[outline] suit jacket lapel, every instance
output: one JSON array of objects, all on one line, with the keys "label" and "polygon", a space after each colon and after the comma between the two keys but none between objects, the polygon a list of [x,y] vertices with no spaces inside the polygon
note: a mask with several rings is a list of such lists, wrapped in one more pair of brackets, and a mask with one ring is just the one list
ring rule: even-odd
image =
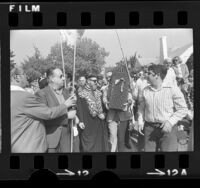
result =
[{"label": "suit jacket lapel", "polygon": [[67,89],[63,89],[63,93],[62,91],[65,101],[66,100],[69,98],[69,91]]},{"label": "suit jacket lapel", "polygon": [[46,94],[51,96],[49,98],[55,102],[57,107],[58,106],[60,105],[58,100],[50,87],[51,86],[47,86],[46,88],[47,92],[48,93]]}]

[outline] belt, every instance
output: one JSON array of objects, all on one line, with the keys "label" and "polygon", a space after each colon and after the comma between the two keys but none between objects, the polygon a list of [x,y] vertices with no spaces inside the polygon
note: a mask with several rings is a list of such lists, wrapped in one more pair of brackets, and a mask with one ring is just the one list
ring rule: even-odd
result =
[{"label": "belt", "polygon": [[144,122],[150,126],[156,127],[160,127],[162,124],[163,123],[157,122]]}]

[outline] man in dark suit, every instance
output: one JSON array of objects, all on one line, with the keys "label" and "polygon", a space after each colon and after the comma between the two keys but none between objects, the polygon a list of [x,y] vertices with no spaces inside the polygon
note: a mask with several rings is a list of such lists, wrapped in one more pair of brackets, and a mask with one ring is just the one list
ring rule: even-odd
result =
[{"label": "man in dark suit", "polygon": [[11,72],[11,131],[11,149],[13,153],[43,153],[47,151],[47,144],[45,126],[44,128],[43,120],[55,119],[61,116],[66,116],[68,108],[74,105],[75,101],[71,98],[67,100],[62,104],[56,107],[48,107],[44,104],[37,101],[34,95],[24,90],[27,85],[27,80],[26,76],[21,69],[15,68]]},{"label": "man in dark suit", "polygon": [[[70,138],[71,134],[71,130],[69,124],[69,120],[75,119],[76,117],[76,110],[70,110],[67,114],[55,120],[53,120],[45,121],[45,126],[47,135],[48,151],[48,152],[52,153],[59,152],[70,152],[71,150],[71,140]],[[64,82],[65,78],[62,72],[59,68],[51,68],[47,70],[47,77],[48,85],[44,88],[36,93],[37,98],[40,102],[45,104],[50,107],[54,107],[58,106],[68,99],[70,95],[68,90],[64,88]],[[76,146],[73,150],[73,151],[78,152],[79,150]]]}]

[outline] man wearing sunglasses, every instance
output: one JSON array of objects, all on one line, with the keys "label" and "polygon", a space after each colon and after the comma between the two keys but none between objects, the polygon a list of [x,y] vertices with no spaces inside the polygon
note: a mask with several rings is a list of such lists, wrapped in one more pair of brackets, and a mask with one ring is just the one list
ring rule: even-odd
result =
[{"label": "man wearing sunglasses", "polygon": [[[71,108],[68,108],[68,110],[66,114],[60,118],[55,120],[45,121],[45,125],[47,136],[48,148],[48,152],[51,153],[58,153],[69,152],[71,151],[70,136],[71,132],[69,124],[69,119],[70,121],[75,118],[76,118],[76,110],[71,110]],[[76,102],[76,100],[75,96],[70,96],[68,89],[64,88],[64,82],[65,78],[62,72],[59,68],[51,68],[47,70],[47,77],[48,85],[44,88],[36,93],[37,99],[40,102],[45,104],[50,107],[58,106],[63,103],[67,100],[73,105],[70,106],[75,106]],[[73,151],[77,151],[77,147],[73,147]]]},{"label": "man wearing sunglasses", "polygon": [[85,86],[85,88],[78,92],[77,103],[77,113],[78,117],[80,120],[79,127],[81,128],[80,133],[80,144],[81,152],[103,152],[107,151],[107,134],[105,124],[105,117],[102,106],[102,93],[97,88],[97,77],[94,75],[90,75],[86,78],[87,80]]},{"label": "man wearing sunglasses", "polygon": [[12,152],[17,153],[42,153],[47,152],[48,146],[49,145],[46,136],[46,131],[44,125],[44,120],[49,120],[56,121],[56,118],[66,116],[68,108],[73,105],[72,100],[64,100],[62,104],[49,107],[45,104],[38,101],[34,95],[28,92],[23,89],[28,85],[27,79],[25,74],[24,74],[22,69],[15,67],[11,72],[11,132],[11,148]]},{"label": "man wearing sunglasses", "polygon": [[186,103],[183,95],[179,88],[165,83],[163,81],[167,73],[167,68],[163,65],[154,65],[156,64],[149,66],[148,71],[148,76],[147,78],[150,85],[143,89],[143,93],[139,100],[140,102],[138,113],[138,119],[139,131],[142,135],[144,133],[140,132],[144,129],[145,146],[145,151],[158,151],[158,150],[167,152],[168,151],[177,151],[178,144],[177,143],[177,135],[176,137],[177,129],[177,122],[181,120],[186,116],[188,111]]}]

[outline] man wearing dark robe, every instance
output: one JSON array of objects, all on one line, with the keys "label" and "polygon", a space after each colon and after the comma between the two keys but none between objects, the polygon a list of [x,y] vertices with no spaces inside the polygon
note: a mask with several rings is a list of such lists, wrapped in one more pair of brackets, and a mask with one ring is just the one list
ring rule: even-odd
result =
[{"label": "man wearing dark robe", "polygon": [[103,152],[108,151],[107,148],[107,132],[105,124],[105,114],[103,113],[102,104],[102,95],[101,91],[97,90],[97,80],[96,76],[92,75],[91,75],[87,77],[85,88],[78,92],[77,103],[77,114],[80,121],[79,126],[81,128],[80,133],[80,148],[82,152]]}]

